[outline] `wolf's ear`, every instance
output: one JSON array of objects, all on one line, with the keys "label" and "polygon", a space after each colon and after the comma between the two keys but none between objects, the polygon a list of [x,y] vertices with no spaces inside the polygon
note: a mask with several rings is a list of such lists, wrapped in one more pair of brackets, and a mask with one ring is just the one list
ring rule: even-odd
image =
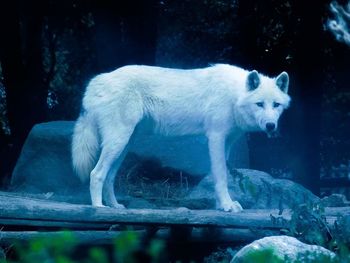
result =
[{"label": "wolf's ear", "polygon": [[288,73],[284,72],[283,72],[277,76],[276,81],[276,85],[285,93],[289,92],[288,91],[289,83],[289,78]]},{"label": "wolf's ear", "polygon": [[254,71],[249,72],[247,78],[247,87],[249,91],[255,90],[260,84],[260,78],[258,72],[256,70],[252,70]]}]

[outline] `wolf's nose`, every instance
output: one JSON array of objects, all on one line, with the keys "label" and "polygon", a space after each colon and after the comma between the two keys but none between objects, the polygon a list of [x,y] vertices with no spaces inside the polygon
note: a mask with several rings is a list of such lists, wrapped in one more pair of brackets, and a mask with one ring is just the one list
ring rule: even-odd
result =
[{"label": "wolf's nose", "polygon": [[276,127],[276,125],[274,123],[270,122],[266,124],[266,130],[269,132],[274,131]]}]

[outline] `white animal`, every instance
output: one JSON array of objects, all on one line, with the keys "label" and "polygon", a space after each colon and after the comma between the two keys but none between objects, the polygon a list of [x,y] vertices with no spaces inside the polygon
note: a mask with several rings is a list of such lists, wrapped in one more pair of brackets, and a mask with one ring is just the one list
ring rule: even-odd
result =
[{"label": "white animal", "polygon": [[90,193],[93,206],[103,206],[103,200],[106,205],[118,208],[124,207],[116,201],[114,190],[114,180],[121,163],[135,134],[140,136],[149,131],[163,136],[206,135],[210,160],[210,171],[214,179],[217,204],[218,209],[237,212],[243,209],[237,201],[233,201],[228,193],[226,159],[231,143],[246,132],[264,131],[269,135],[276,131],[281,113],[289,106],[290,98],[287,94],[289,82],[288,74],[283,72],[275,78],[270,78],[261,74],[254,70],[250,72],[235,66],[224,64],[218,64],[211,67],[187,70],[137,65],[132,65],[119,68],[112,72],[98,75],[90,81],[83,99],[82,112],[76,123],[72,143],[72,153],[73,167],[81,179],[85,180],[90,177]]}]

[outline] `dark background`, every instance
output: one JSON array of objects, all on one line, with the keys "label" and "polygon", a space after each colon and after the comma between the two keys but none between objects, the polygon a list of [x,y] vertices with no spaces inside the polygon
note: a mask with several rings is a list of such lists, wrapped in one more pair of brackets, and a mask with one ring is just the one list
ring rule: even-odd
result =
[{"label": "dark background", "polygon": [[287,177],[303,184],[319,195],[321,184],[326,177],[337,177],[331,181],[339,192],[348,194],[347,189],[338,187],[348,183],[350,153],[349,148],[350,116],[349,112],[350,90],[348,86],[350,47],[336,41],[333,35],[325,29],[325,23],[330,16],[329,1],[277,0],[185,0],[181,1],[169,0],[130,0],[126,1],[106,0],[39,0],[35,1],[5,0],[0,2],[0,53],[1,73],[0,96],[0,119],[2,126],[0,130],[0,167],[1,187],[7,187],[10,175],[26,136],[35,123],[60,119],[75,120],[79,113],[82,95],[88,80],[95,75],[128,64],[142,64],[184,68],[204,67],[211,63],[230,63],[250,70],[254,69],[271,76],[287,71],[291,77],[290,94],[293,100],[291,107],[284,115],[281,121],[281,137],[269,140],[264,134],[249,135],[251,167],[269,172],[277,177]]}]

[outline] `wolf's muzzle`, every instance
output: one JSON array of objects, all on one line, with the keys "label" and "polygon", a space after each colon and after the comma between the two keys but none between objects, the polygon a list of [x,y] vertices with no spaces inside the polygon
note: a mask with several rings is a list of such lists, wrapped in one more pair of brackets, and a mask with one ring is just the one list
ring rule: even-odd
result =
[{"label": "wolf's muzzle", "polygon": [[273,130],[274,132],[276,128],[276,124],[271,122],[267,122],[269,123],[266,123],[266,131],[269,133],[273,132]]}]

